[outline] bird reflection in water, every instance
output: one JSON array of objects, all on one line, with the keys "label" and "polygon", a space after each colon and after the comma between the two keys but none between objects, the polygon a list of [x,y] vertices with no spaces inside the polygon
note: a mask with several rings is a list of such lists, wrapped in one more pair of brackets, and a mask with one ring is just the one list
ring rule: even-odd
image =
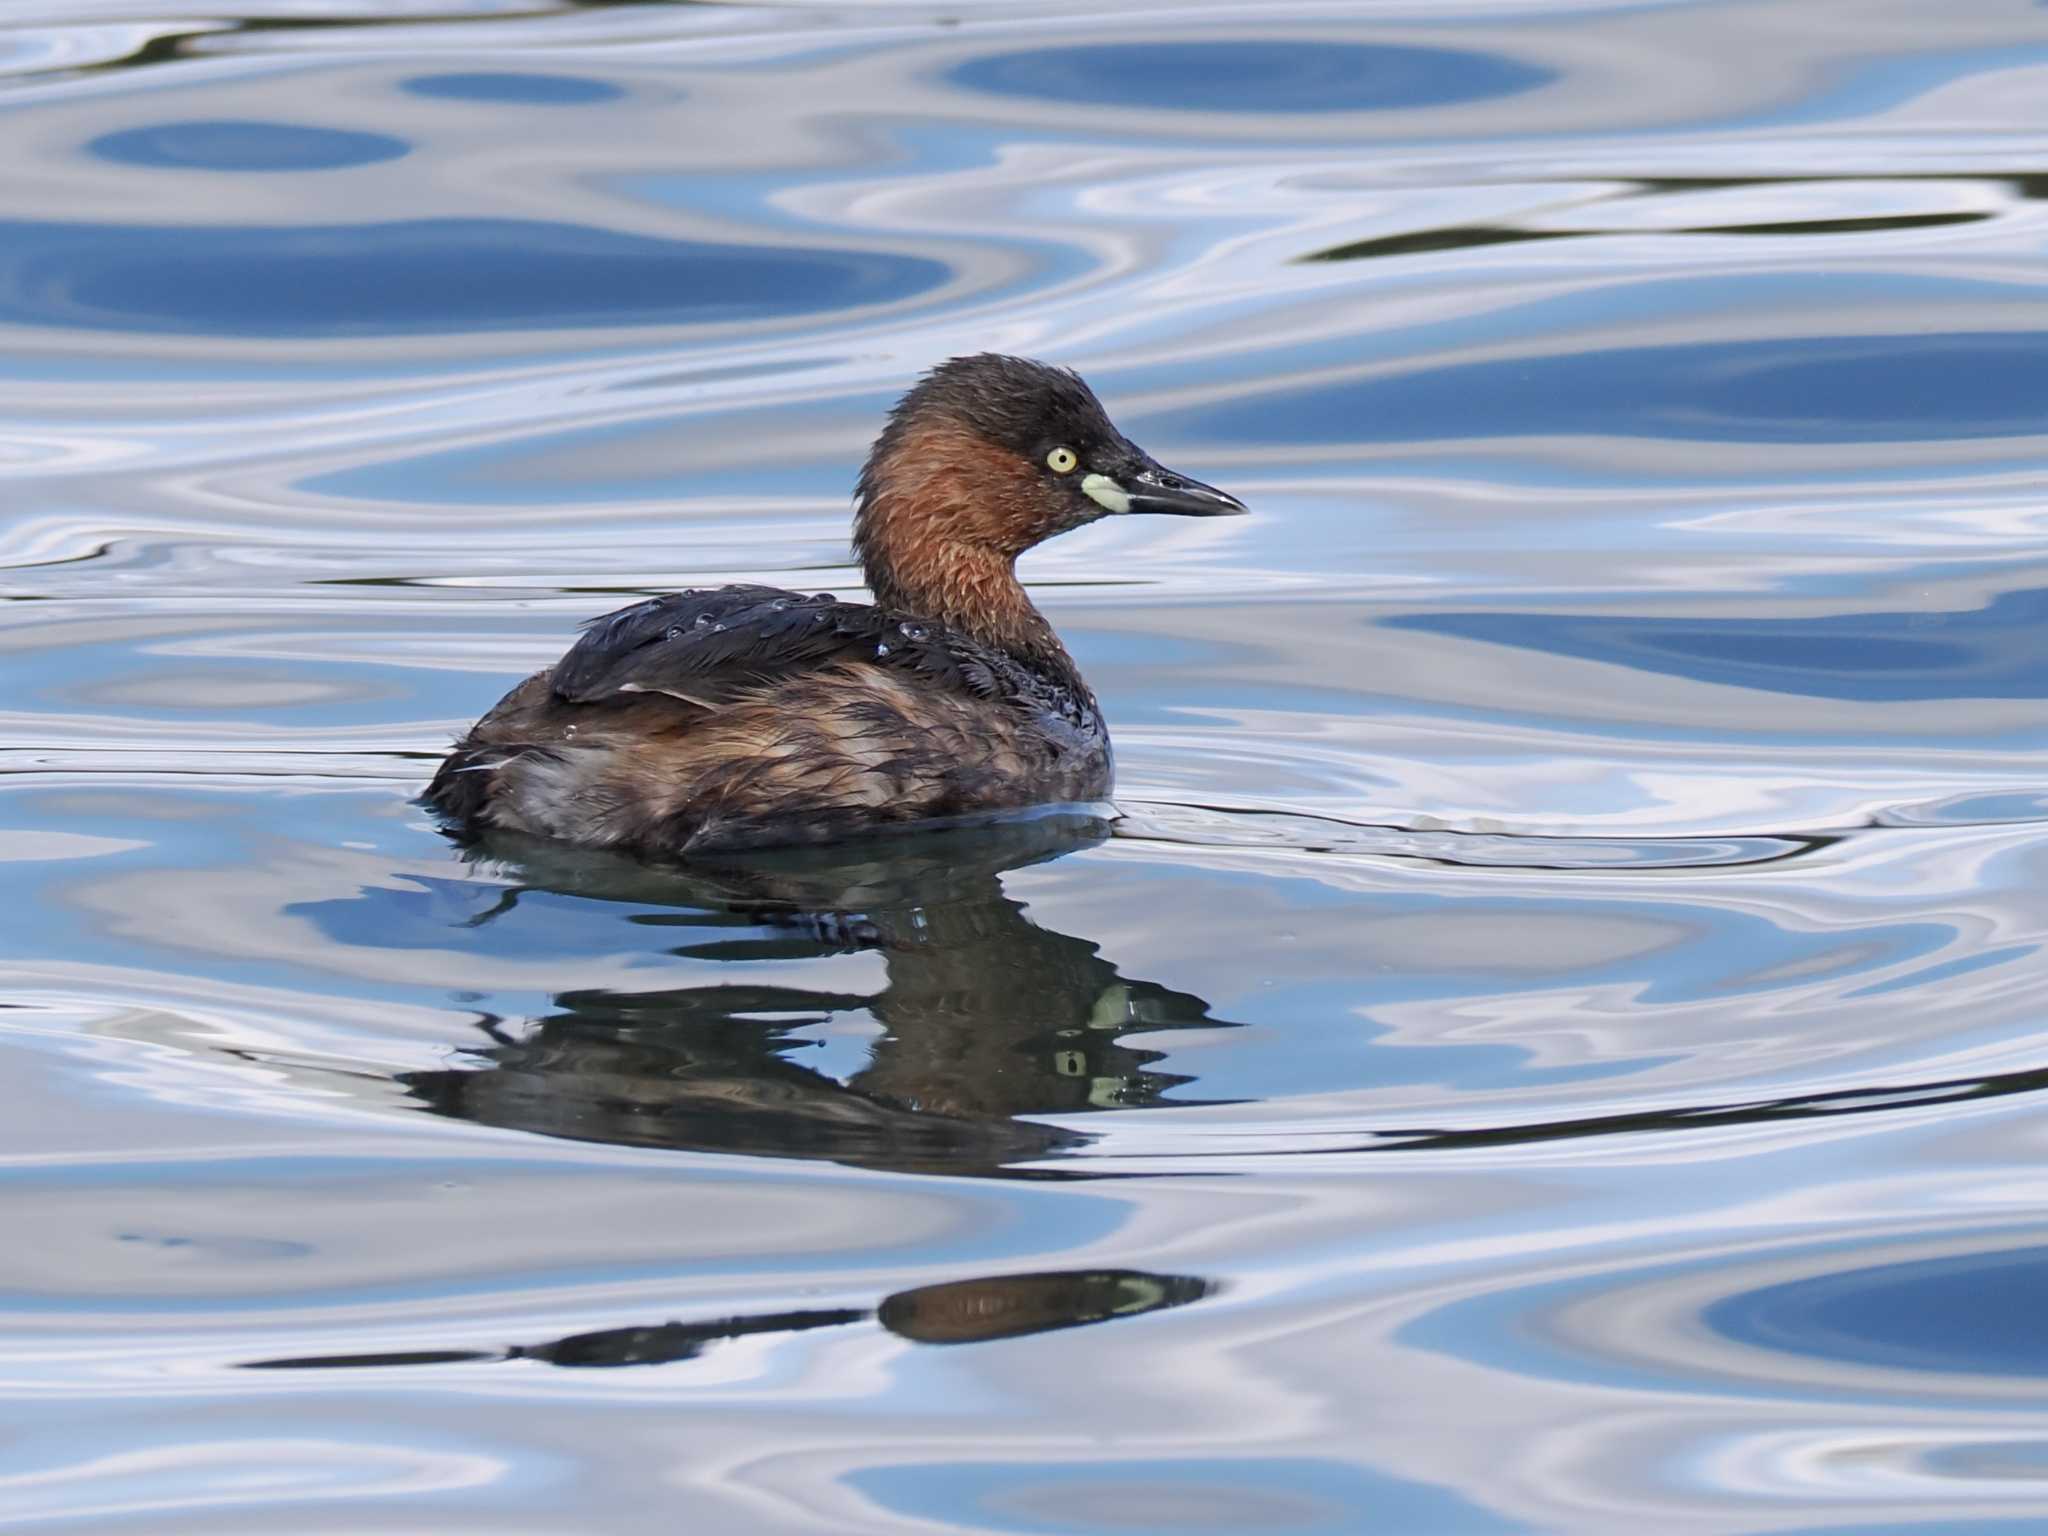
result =
[{"label": "bird reflection in water", "polygon": [[[535,890],[633,905],[632,922],[686,939],[667,952],[698,960],[783,961],[865,951],[882,957],[887,984],[872,994],[744,980],[633,994],[598,989],[555,994],[556,1012],[524,1025],[486,1018],[491,1043],[460,1067],[402,1074],[402,1084],[433,1112],[555,1136],[614,1143],[825,1159],[869,1167],[961,1174],[1051,1175],[1010,1167],[1084,1144],[1081,1132],[1018,1117],[1159,1105],[1190,1079],[1153,1069],[1161,1054],[1132,1043],[1147,1030],[1218,1026],[1201,998],[1119,975],[1091,941],[1038,926],[1004,889],[1003,874],[1097,843],[1108,825],[1094,816],[1060,814],[1000,825],[929,832],[828,849],[737,855],[718,863],[666,869],[541,841],[491,842],[477,852],[517,882],[476,923],[496,921]],[[852,1014],[880,1025],[865,1065],[842,1081],[802,1063],[816,1042],[801,1033]]]}]

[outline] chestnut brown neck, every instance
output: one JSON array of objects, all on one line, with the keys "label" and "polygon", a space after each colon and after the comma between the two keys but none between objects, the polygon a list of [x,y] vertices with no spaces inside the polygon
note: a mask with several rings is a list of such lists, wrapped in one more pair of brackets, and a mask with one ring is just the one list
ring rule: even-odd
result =
[{"label": "chestnut brown neck", "polygon": [[933,619],[1035,666],[1080,681],[1074,663],[1015,575],[1015,559],[1036,541],[1043,513],[1034,468],[956,423],[911,423],[885,434],[862,477],[854,543],[875,600],[881,606]]}]

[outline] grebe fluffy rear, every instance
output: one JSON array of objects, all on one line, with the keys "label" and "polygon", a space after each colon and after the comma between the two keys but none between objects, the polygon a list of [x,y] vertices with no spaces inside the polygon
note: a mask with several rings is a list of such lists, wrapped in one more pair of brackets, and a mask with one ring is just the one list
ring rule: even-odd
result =
[{"label": "grebe fluffy rear", "polygon": [[1110,514],[1155,512],[1205,516],[1244,512],[1236,498],[1164,469],[1120,433],[1078,375],[1024,359],[987,354],[952,359],[924,376],[894,408],[859,477],[853,542],[875,601],[862,605],[753,585],[660,596],[596,619],[556,665],[524,680],[458,741],[423,797],[465,836],[500,828],[671,859],[709,850],[830,841],[895,826],[1108,796],[1113,781],[1109,735],[1093,694],[1014,574],[1016,558],[1043,540]]}]

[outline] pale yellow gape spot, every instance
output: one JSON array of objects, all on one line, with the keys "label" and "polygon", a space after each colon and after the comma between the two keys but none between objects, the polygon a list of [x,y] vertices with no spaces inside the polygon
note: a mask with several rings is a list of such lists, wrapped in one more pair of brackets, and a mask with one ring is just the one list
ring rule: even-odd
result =
[{"label": "pale yellow gape spot", "polygon": [[1131,506],[1131,498],[1122,486],[1108,476],[1097,473],[1090,473],[1081,481],[1081,491],[1111,514],[1120,514],[1128,512]]}]

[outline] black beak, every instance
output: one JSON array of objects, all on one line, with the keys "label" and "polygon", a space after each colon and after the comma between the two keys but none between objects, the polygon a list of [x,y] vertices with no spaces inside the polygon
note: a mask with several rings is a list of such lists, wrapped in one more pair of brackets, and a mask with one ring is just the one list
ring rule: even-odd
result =
[{"label": "black beak", "polygon": [[1134,471],[1119,477],[1132,513],[1159,513],[1192,516],[1228,516],[1245,514],[1249,509],[1236,498],[1218,489],[1168,470],[1147,458],[1141,458]]},{"label": "black beak", "polygon": [[1088,475],[1081,480],[1081,493],[1109,512],[1173,512],[1185,518],[1233,518],[1248,508],[1234,496],[1156,464],[1139,449],[1128,449],[1128,456],[1113,475]]}]

